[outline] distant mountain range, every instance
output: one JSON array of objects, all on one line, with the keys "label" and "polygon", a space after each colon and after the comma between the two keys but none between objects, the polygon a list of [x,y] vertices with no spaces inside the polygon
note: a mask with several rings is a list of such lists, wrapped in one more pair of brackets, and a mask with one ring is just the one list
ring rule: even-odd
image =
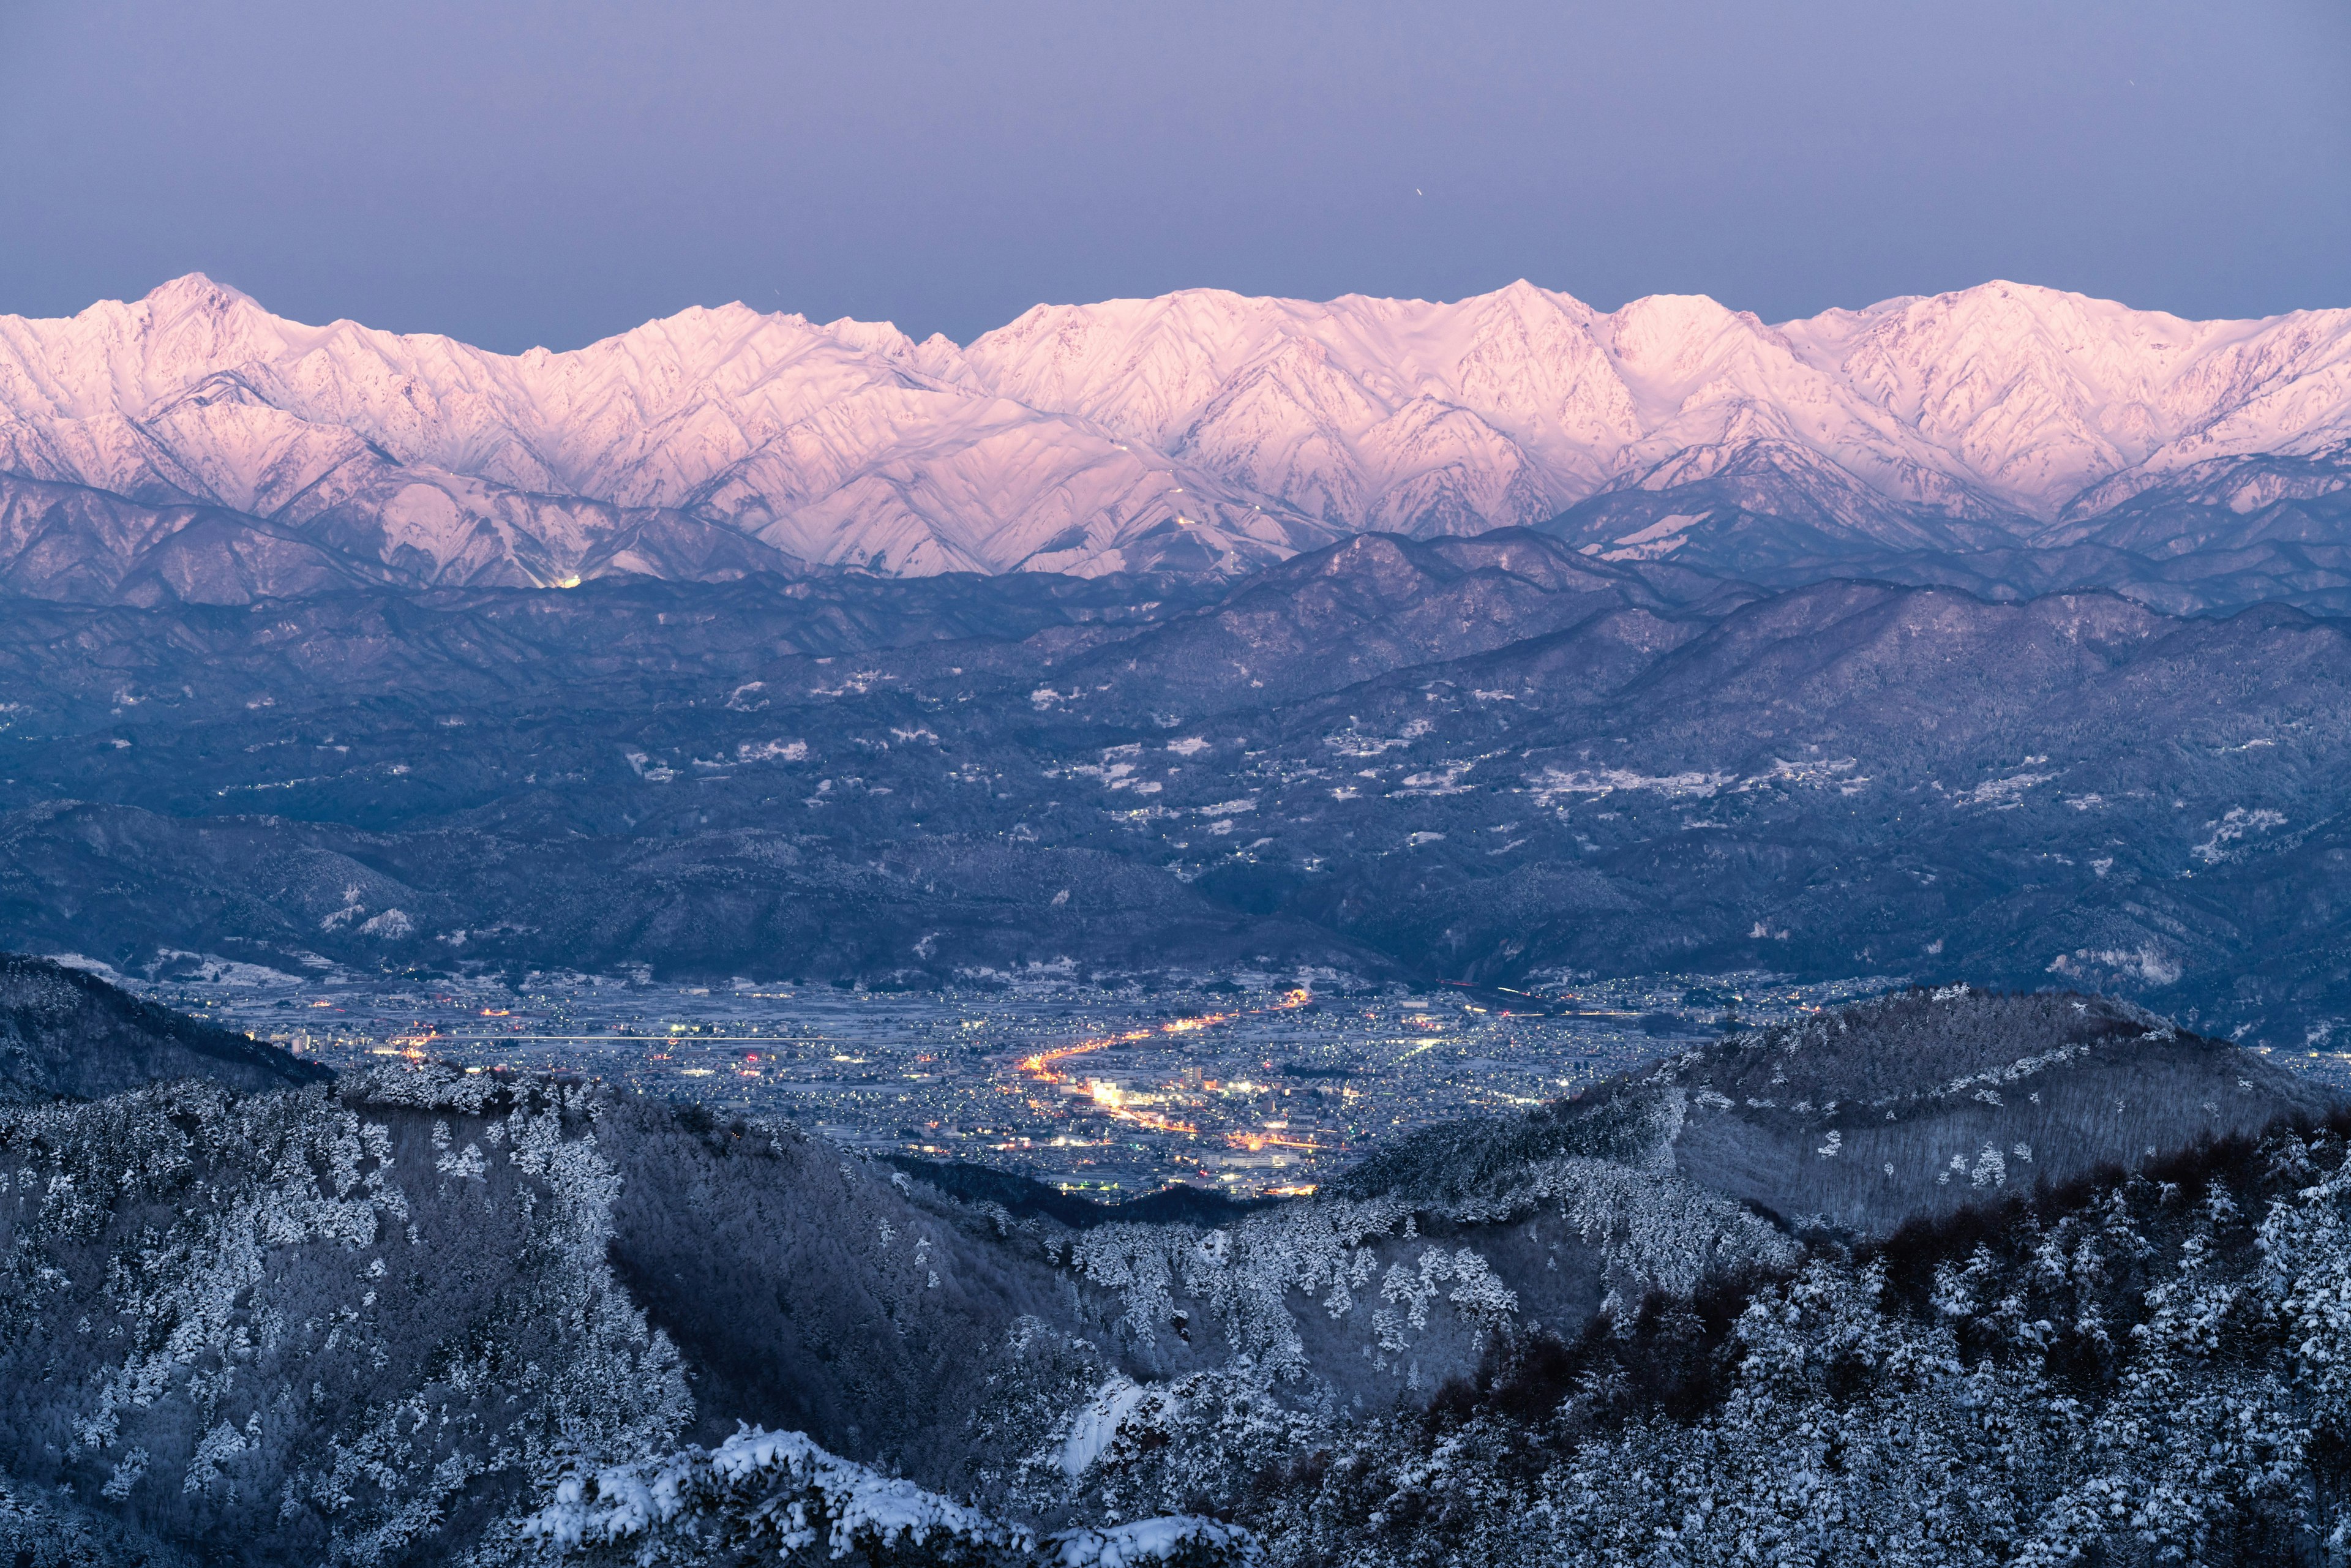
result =
[{"label": "distant mountain range", "polygon": [[1466,539],[1364,535],[1226,584],[1009,575],[591,583],[576,591],[454,590],[147,610],[15,601],[0,632],[0,944],[161,977],[205,956],[277,967],[559,969],[929,985],[1045,970],[1099,977],[1307,970],[1546,988],[1572,975],[1752,971],[2109,989],[2242,1043],[2308,1050],[2351,1024],[2342,897],[2351,853],[2351,624],[2276,606],[2189,619],[2091,593],[2000,605],[1949,589],[1834,581],[1773,593],[1656,561],[1604,562],[1530,529]]},{"label": "distant mountain range", "polygon": [[1701,297],[1651,296],[1608,313],[1525,283],[1449,305],[1350,297],[1321,305],[1207,290],[1084,306],[1041,306],[965,347],[875,324],[699,308],[575,351],[497,355],[442,338],[284,321],[234,290],[190,275],[133,303],[100,303],[67,320],[0,318],[0,592],[92,603],[235,602],[359,588],[548,586],[618,574],[701,580],[843,568],[890,575],[1026,571],[1234,576],[1367,530],[1424,538],[1531,525],[1607,561],[1663,559],[1776,586],[1855,574],[1964,586],[1996,598],[2108,586],[2174,612],[2273,601],[2351,609],[2351,309],[2204,323],[2002,281],[1772,326]]},{"label": "distant mountain range", "polygon": [[2351,311],[2204,325],[2006,283],[1771,327],[1701,299],[1650,298],[1607,315],[1524,284],[1449,307],[1352,298],[1320,306],[1209,293],[1031,312],[965,347],[857,323],[698,309],[573,353],[496,356],[441,339],[294,325],[197,277],[66,320],[0,324],[0,943],[156,974],[193,954],[270,965],[558,967],[926,984],[1065,963],[1097,975],[1264,968],[1513,984],[1574,973],[1746,970],[2110,988],[2244,1042],[2298,1048],[2351,1021],[2338,888],[2351,853]]}]

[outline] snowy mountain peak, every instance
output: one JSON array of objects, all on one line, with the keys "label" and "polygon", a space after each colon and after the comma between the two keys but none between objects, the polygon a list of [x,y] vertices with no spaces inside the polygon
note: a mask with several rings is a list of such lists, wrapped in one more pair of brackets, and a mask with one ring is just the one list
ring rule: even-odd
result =
[{"label": "snowy mountain peak", "polygon": [[2291,459],[2296,495],[2339,487],[2351,442],[2351,311],[2203,323],[2006,280],[1772,325],[1702,295],[1651,295],[1607,313],[1526,280],[1453,303],[1351,296],[1319,303],[1195,288],[1156,298],[1037,307],[967,345],[911,338],[891,323],[696,307],[576,350],[496,355],[443,337],[282,320],[235,289],[194,273],[61,321],[0,318],[0,484],[14,486],[0,559],[115,553],[65,575],[117,592],[182,525],[158,515],[62,539],[53,486],[143,508],[225,507],[321,570],[390,580],[549,582],[605,570],[726,571],[831,562],[883,570],[1238,570],[1363,528],[1439,535],[1568,519],[1602,550],[1672,516],[1729,505],[1859,542],[2036,537],[2062,516],[2074,538],[2103,508],[2192,480],[2199,495],[2273,496],[2283,482],[2231,468]]},{"label": "snowy mountain peak", "polygon": [[242,308],[260,309],[248,296],[200,272],[191,272],[159,285],[140,301],[154,319],[164,320],[193,313],[218,316]]}]

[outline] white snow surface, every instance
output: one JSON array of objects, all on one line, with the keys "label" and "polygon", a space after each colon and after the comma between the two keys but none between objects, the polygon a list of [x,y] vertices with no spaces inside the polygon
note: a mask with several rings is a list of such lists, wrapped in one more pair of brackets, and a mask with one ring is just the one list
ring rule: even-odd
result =
[{"label": "white snow surface", "polygon": [[1146,1389],[1123,1375],[1113,1375],[1087,1403],[1073,1413],[1059,1458],[1059,1467],[1066,1477],[1075,1481],[1095,1462],[1116,1437],[1121,1425],[1146,1397]]},{"label": "white snow surface", "polygon": [[1219,1548],[1229,1557],[1256,1562],[1257,1545],[1247,1531],[1204,1517],[1168,1516],[1058,1532],[1041,1540],[1028,1526],[999,1521],[961,1503],[829,1452],[802,1434],[745,1427],[715,1449],[694,1448],[559,1479],[543,1507],[517,1521],[517,1534],[559,1558],[590,1546],[635,1542],[641,1561],[664,1560],[654,1539],[682,1526],[688,1534],[707,1533],[780,1562],[825,1562],[927,1544],[946,1558],[1019,1556],[1067,1568],[1132,1568],[1163,1562],[1197,1545]]},{"label": "white snow surface", "polygon": [[[78,486],[158,508],[216,507],[433,582],[567,584],[583,574],[744,571],[787,557],[898,573],[1178,567],[1236,571],[1366,528],[1450,535],[1542,520],[1593,495],[1768,471],[1823,498],[1921,505],[2039,542],[2152,485],[2211,481],[2241,511],[2300,485],[2337,486],[2351,434],[2351,310],[2204,323],[2007,281],[1771,326],[1701,296],[1650,296],[1607,313],[1525,282],[1450,304],[1351,296],[1322,304],[1193,289],[1156,298],[1037,308],[965,347],[888,325],[700,307],[573,351],[497,355],[443,337],[286,321],[234,290],[191,274],[131,302],[102,302],[63,320],[0,317],[0,484]],[[66,492],[0,493],[0,559],[37,546]],[[2317,478],[2228,477],[2229,458],[2322,458]],[[1625,548],[1671,549],[1663,532]]]},{"label": "white snow surface", "polygon": [[1050,1543],[1060,1568],[1132,1568],[1164,1563],[1196,1547],[1220,1548],[1230,1556],[1249,1563],[1261,1560],[1255,1541],[1240,1527],[1203,1517],[1177,1515],[1140,1520],[1102,1529],[1077,1530],[1054,1536]]},{"label": "white snow surface", "polygon": [[684,1518],[737,1512],[759,1520],[760,1503],[779,1490],[804,1488],[809,1499],[789,1506],[769,1522],[784,1554],[821,1544],[820,1555],[839,1557],[858,1546],[920,1542],[937,1537],[1001,1542],[1018,1534],[974,1510],[825,1451],[801,1433],[746,1428],[712,1451],[696,1448],[559,1480],[549,1505],[522,1521],[521,1533],[562,1553],[587,1544],[640,1538]]}]

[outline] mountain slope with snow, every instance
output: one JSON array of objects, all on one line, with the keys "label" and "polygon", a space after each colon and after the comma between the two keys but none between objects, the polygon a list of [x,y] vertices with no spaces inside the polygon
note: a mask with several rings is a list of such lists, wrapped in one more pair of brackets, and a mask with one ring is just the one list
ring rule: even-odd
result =
[{"label": "mountain slope with snow", "polygon": [[[574,351],[497,355],[444,338],[289,322],[194,275],[64,320],[0,318],[0,583],[42,598],[231,602],[344,585],[546,586],[616,572],[699,580],[840,566],[900,575],[1023,570],[1239,573],[1361,530],[1432,537],[1541,524],[1595,554],[1712,564],[2102,545],[2148,559],[2231,545],[2229,518],[2333,497],[2351,476],[2351,310],[2203,323],[2008,282],[1772,326],[1701,297],[1651,296],[1608,313],[1525,283],[1452,304],[1349,297],[1322,304],[1193,289],[1158,298],[1037,308],[966,347],[876,324],[697,308]],[[2351,544],[2329,511],[2284,532],[2324,551]]]}]

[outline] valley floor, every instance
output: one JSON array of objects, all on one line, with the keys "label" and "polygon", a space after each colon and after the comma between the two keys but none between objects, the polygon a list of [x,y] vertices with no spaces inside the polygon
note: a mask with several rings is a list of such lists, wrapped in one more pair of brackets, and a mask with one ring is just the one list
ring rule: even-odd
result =
[{"label": "valley floor", "polygon": [[341,1070],[397,1060],[572,1074],[725,1113],[789,1118],[864,1153],[964,1160],[1029,1174],[1068,1190],[1115,1200],[1182,1181],[1246,1197],[1308,1188],[1395,1137],[1468,1113],[1525,1110],[1714,1034],[1726,1014],[1765,1024],[1886,988],[1895,979],[1870,976],[1805,986],[1771,974],[1660,975],[1560,982],[1534,990],[1336,987],[1257,974],[1113,988],[1045,977],[935,991],[884,991],[758,982],[684,987],[624,977],[531,975],[519,980],[373,976],[339,968],[303,977],[215,961],[175,978],[131,984],[148,996]]}]

